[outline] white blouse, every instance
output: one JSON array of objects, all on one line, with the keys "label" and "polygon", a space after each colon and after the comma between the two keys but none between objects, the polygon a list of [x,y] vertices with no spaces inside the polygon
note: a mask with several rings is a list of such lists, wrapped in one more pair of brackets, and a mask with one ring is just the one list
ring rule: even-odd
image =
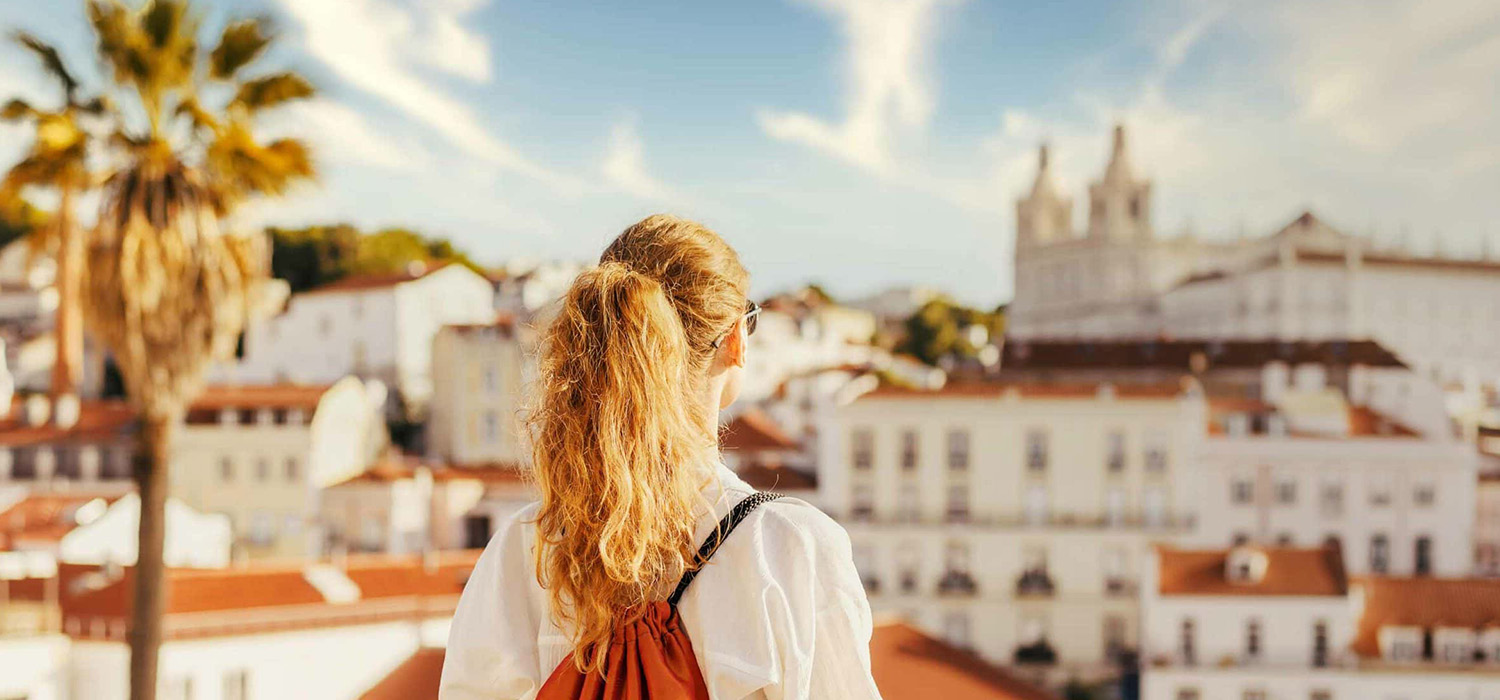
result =
[{"label": "white blouse", "polygon": [[[678,608],[712,699],[764,698],[768,700],[868,700],[880,697],[870,672],[869,648],[872,626],[868,602],[853,562],[848,534],[830,518],[804,501],[784,498],[765,504],[748,516],[726,540],[683,595]],[[533,698],[544,681],[573,651],[568,636],[549,619],[547,596],[536,580],[531,549],[535,541],[535,504],[531,504],[502,526],[478,561],[465,588],[452,623],[439,692],[439,700],[492,700]],[[754,491],[722,464],[716,470],[722,489],[710,485],[698,529],[699,543],[732,507]]]}]

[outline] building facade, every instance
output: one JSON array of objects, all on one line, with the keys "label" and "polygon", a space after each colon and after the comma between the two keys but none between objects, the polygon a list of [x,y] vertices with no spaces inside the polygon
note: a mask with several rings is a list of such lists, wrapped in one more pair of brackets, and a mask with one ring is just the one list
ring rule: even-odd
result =
[{"label": "building facade", "polygon": [[993,662],[1024,665],[1060,676],[1105,676],[1136,646],[1138,630],[1138,574],[1153,539],[1173,536],[1187,528],[1193,499],[1184,477],[1200,447],[1206,408],[1201,394],[1190,384],[1160,386],[951,384],[934,391],[883,386],[832,410],[820,449],[819,503],[848,529],[874,610],[904,615],[915,624]]},{"label": "building facade", "polygon": [[426,428],[426,452],[439,460],[461,464],[517,465],[525,460],[523,440],[523,410],[535,373],[536,334],[531,327],[508,316],[490,323],[453,325],[442,327],[433,340],[433,396]]}]

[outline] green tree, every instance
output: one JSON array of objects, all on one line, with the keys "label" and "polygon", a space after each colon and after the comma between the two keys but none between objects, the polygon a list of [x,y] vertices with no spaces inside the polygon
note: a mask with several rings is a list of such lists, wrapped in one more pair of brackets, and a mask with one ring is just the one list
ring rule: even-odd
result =
[{"label": "green tree", "polygon": [[134,470],[142,506],[129,633],[132,700],[155,698],[164,593],[164,510],[171,450],[187,406],[200,393],[207,363],[232,352],[266,270],[265,236],[236,234],[220,226],[225,216],[251,197],[279,194],[314,173],[307,146],[292,138],[263,143],[254,136],[254,120],[268,110],[314,93],[308,81],[293,73],[254,73],[253,65],[274,39],[267,25],[255,19],[229,23],[210,52],[199,52],[199,21],[185,0],[147,0],[136,10],[117,0],[89,0],[87,8],[100,56],[115,93],[134,103],[136,120],[119,119],[111,139],[119,166],[104,187],[97,227],[87,247],[86,317],[96,336],[110,349],[129,397],[141,414],[141,443]]},{"label": "green tree", "polygon": [[50,254],[56,262],[56,286],[58,298],[53,331],[56,351],[50,380],[53,396],[76,395],[82,367],[83,333],[80,280],[83,273],[83,241],[74,210],[78,197],[95,185],[96,177],[87,164],[94,143],[84,121],[107,112],[107,104],[101,97],[85,98],[80,95],[80,85],[55,48],[26,32],[16,32],[15,40],[38,59],[45,72],[56,84],[62,97],[59,108],[48,111],[20,99],[11,99],[0,111],[0,117],[8,121],[30,121],[35,128],[32,143],[21,159],[10,168],[0,183],[0,199],[21,204],[13,206],[24,222],[28,215],[20,193],[28,189],[48,190],[58,196],[58,206],[50,221],[31,220],[28,238],[33,255]]},{"label": "green tree", "polygon": [[298,229],[274,228],[267,229],[272,245],[272,275],[288,281],[292,292],[304,291],[352,275],[392,274],[408,270],[413,262],[431,266],[452,262],[466,265],[479,272],[483,272],[468,256],[446,239],[425,237],[409,229],[395,227],[364,235],[348,223],[329,226],[311,226]]},{"label": "green tree", "polygon": [[1004,335],[1004,307],[988,312],[959,305],[946,298],[938,298],[926,303],[908,318],[905,324],[905,335],[897,345],[896,350],[915,356],[923,362],[936,366],[946,357],[966,359],[975,358],[985,346],[998,342]]}]

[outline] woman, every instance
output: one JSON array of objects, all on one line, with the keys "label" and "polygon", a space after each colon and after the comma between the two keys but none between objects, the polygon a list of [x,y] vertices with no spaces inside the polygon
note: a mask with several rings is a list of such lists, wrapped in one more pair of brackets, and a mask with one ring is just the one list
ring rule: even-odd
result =
[{"label": "woman", "polygon": [[[717,234],[694,222],[658,214],[629,227],[606,248],[597,268],[578,276],[545,334],[539,365],[537,406],[530,419],[533,462],[540,499],[503,525],[477,563],[454,616],[441,684],[440,700],[576,697],[680,696],[659,690],[662,677],[687,689],[681,697],[856,699],[879,698],[869,670],[870,612],[844,530],[821,512],[799,500],[762,498],[717,459],[717,414],[740,393],[747,342],[759,310],[748,298],[748,276],[734,251]],[[621,669],[638,663],[670,667],[668,673]],[[716,532],[725,536],[702,547],[711,558],[700,566],[699,545]],[[748,512],[736,527],[722,528],[730,511]]]}]

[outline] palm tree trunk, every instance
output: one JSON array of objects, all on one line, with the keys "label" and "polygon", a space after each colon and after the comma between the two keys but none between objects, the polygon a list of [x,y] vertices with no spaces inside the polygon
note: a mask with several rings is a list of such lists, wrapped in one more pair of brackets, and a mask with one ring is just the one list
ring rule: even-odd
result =
[{"label": "palm tree trunk", "polygon": [[135,459],[135,473],[140,499],[138,554],[134,575],[134,586],[129,639],[131,655],[130,700],[155,700],[157,688],[158,657],[166,595],[164,560],[165,510],[169,459],[179,420],[174,416],[155,416],[147,414],[141,422],[138,447]]},{"label": "palm tree trunk", "polygon": [[59,227],[56,281],[58,296],[54,331],[55,357],[51,375],[51,390],[54,398],[79,394],[83,336],[80,280],[83,264],[83,248],[81,239],[72,222],[72,202],[74,193],[71,188],[63,187],[55,224]]}]

